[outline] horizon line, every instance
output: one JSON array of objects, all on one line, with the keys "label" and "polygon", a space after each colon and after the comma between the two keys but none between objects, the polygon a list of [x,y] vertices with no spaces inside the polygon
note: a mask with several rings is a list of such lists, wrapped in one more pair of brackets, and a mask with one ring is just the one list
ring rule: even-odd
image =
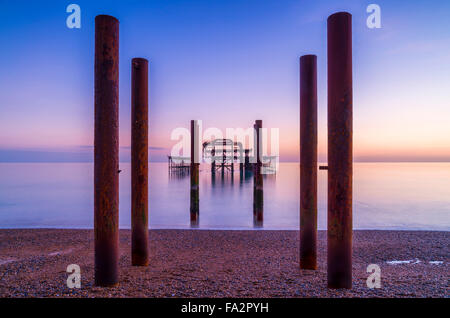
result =
[{"label": "horizon line", "polygon": [[[441,160],[401,160],[397,161],[391,160],[354,160],[353,163],[450,163],[450,160],[443,161]],[[48,160],[38,161],[34,160],[26,161],[25,160],[19,161],[2,161],[0,158],[0,164],[13,163],[87,163],[94,163],[94,160],[84,161],[56,161]],[[148,163],[167,163],[167,161],[157,160],[149,160]],[[284,161],[282,160],[278,163],[300,163],[300,161]],[[131,163],[131,160],[120,160],[119,163]],[[327,164],[327,162],[323,161],[318,161],[317,164]],[[209,165],[209,163],[200,163],[203,164]],[[239,164],[237,161],[235,164]]]}]

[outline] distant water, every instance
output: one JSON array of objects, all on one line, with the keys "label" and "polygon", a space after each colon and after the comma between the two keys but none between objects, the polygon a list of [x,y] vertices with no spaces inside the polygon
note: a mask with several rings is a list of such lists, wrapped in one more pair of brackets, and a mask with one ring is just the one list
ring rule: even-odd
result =
[{"label": "distant water", "polygon": [[[440,230],[450,231],[450,163],[354,163],[354,229]],[[0,168],[0,228],[93,228],[93,163],[1,163]],[[222,177],[218,172],[213,180],[208,166],[202,166],[200,176],[200,218],[199,227],[203,229],[253,229],[253,177],[249,175],[241,177],[237,166],[233,178],[229,172]],[[190,228],[189,199],[189,176],[169,175],[166,163],[150,163],[149,214],[150,228]],[[299,164],[283,162],[277,175],[264,177],[264,229],[299,229]],[[120,163],[120,228],[130,228],[130,163]],[[319,171],[319,212],[318,221],[319,229],[326,229],[326,171]]]}]

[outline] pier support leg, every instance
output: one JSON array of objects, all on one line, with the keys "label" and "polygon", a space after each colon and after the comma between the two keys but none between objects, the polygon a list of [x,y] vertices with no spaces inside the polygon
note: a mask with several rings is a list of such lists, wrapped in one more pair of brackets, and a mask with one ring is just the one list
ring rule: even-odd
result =
[{"label": "pier support leg", "polygon": [[119,22],[115,17],[100,15],[95,18],[95,124],[94,147],[94,221],[95,243],[95,286],[113,286],[117,284],[119,275],[118,262],[118,252],[119,234],[118,230],[119,200],[119,124],[118,118],[119,88]]},{"label": "pier support leg", "polygon": [[212,150],[212,154],[211,171],[211,183],[213,187],[215,186],[216,172],[216,167],[215,146]]},{"label": "pier support leg", "polygon": [[132,205],[131,212],[132,234],[132,265],[137,266],[147,266],[149,257],[148,248],[149,233],[148,224],[148,60],[140,58],[133,58],[132,63],[132,110],[131,114],[132,126],[131,155]]},{"label": "pier support leg", "polygon": [[216,168],[215,151],[215,146],[211,151],[211,173],[214,173],[215,175]]},{"label": "pier support leg", "polygon": [[251,165],[249,155],[249,151],[250,151],[249,149],[245,149],[245,158],[244,163],[246,171],[247,170],[251,168]]},{"label": "pier support leg", "polygon": [[261,153],[261,142],[262,140],[260,135],[262,126],[262,120],[256,120],[254,127],[255,129],[255,144],[255,152],[256,162],[254,165],[254,200],[253,204],[254,226],[257,227],[263,227],[263,176],[261,173],[262,168]]},{"label": "pier support leg", "polygon": [[191,153],[190,190],[190,219],[192,227],[197,227],[199,224],[199,164],[200,166],[198,154],[199,140],[198,142],[199,131],[198,122],[195,120],[191,120]]},{"label": "pier support leg", "polygon": [[345,12],[340,12],[330,16],[327,21],[328,25],[328,143],[328,249],[328,288],[352,288],[352,283],[352,110],[353,106],[352,93],[352,18],[350,14]]},{"label": "pier support leg", "polygon": [[300,268],[316,270],[317,266],[317,141],[317,57],[314,55],[305,55],[300,58]]}]

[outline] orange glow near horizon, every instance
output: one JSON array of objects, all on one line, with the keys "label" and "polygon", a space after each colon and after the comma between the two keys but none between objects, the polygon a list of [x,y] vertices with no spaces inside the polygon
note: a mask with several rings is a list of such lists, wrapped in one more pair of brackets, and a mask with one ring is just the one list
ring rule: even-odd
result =
[{"label": "orange glow near horizon", "polygon": [[[130,6],[118,2],[117,17],[121,20],[120,95],[120,146],[129,148],[131,139],[130,108],[131,57],[140,56],[149,58],[149,143],[153,160],[163,160],[176,142],[170,139],[172,130],[178,127],[189,128],[190,119],[203,120],[203,128],[216,127],[224,132],[226,128],[252,127],[255,119],[262,119],[264,128],[279,128],[280,161],[299,161],[299,56],[306,54],[317,54],[319,161],[326,161],[327,143],[327,73],[326,20],[330,13],[343,10],[353,14],[353,148],[355,161],[450,161],[450,80],[448,11],[450,2],[437,3],[431,6],[425,2],[410,1],[406,11],[403,5],[387,2],[383,4],[383,11],[389,13],[383,21],[382,28],[375,30],[366,27],[366,5],[362,0],[347,3],[325,0],[324,4],[289,2],[275,5],[276,1],[259,3],[247,7],[236,1],[221,1],[209,4],[200,12],[189,3],[180,4],[180,9],[166,8],[173,19],[169,21],[155,11],[156,4]],[[92,146],[94,139],[94,76],[93,61],[94,25],[92,20],[76,32],[67,29],[60,21],[60,10],[57,5],[44,9],[49,18],[39,18],[39,28],[27,22],[38,18],[34,10],[23,11],[20,5],[10,2],[11,13],[0,30],[0,37],[22,39],[10,42],[0,50],[0,151],[28,150],[74,151],[80,147]],[[48,50],[55,41],[59,42],[58,50]],[[93,15],[97,9],[92,8],[89,14]],[[198,16],[205,18],[199,24]]]}]

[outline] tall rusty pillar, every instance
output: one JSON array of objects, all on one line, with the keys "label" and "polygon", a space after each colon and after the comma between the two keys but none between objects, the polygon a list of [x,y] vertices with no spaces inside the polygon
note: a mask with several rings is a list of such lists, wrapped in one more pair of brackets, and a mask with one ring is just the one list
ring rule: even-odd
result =
[{"label": "tall rusty pillar", "polygon": [[317,266],[317,146],[318,142],[317,133],[317,59],[316,55],[305,55],[300,58],[300,268],[316,270]]},{"label": "tall rusty pillar", "polygon": [[94,145],[94,218],[95,246],[95,285],[100,286],[113,286],[117,284],[119,275],[118,260],[119,228],[118,224],[119,210],[119,99],[119,22],[114,16],[100,15],[95,18],[95,122]]},{"label": "tall rusty pillar", "polygon": [[254,196],[253,209],[254,223],[254,227],[263,227],[263,177],[261,172],[262,168],[262,160],[261,156],[262,150],[261,146],[262,140],[261,136],[262,120],[256,120],[254,125],[255,133],[255,137],[254,139],[256,144],[254,150],[255,148],[255,154],[256,162],[254,165]]},{"label": "tall rusty pillar", "polygon": [[352,15],[346,12],[341,12],[331,15],[328,19],[328,130],[328,252],[328,288],[352,288],[352,156],[352,110],[353,106],[352,89]]},{"label": "tall rusty pillar", "polygon": [[197,120],[191,120],[191,151],[190,184],[190,216],[191,226],[196,228],[199,224],[199,165],[200,165],[198,152],[199,142],[199,129]]},{"label": "tall rusty pillar", "polygon": [[131,220],[132,226],[132,265],[137,266],[147,266],[149,261],[148,240],[149,240],[148,217],[148,60],[141,58],[134,58],[132,61],[132,90],[131,105],[132,109],[131,114],[132,125],[131,148],[131,163],[132,197]]}]

